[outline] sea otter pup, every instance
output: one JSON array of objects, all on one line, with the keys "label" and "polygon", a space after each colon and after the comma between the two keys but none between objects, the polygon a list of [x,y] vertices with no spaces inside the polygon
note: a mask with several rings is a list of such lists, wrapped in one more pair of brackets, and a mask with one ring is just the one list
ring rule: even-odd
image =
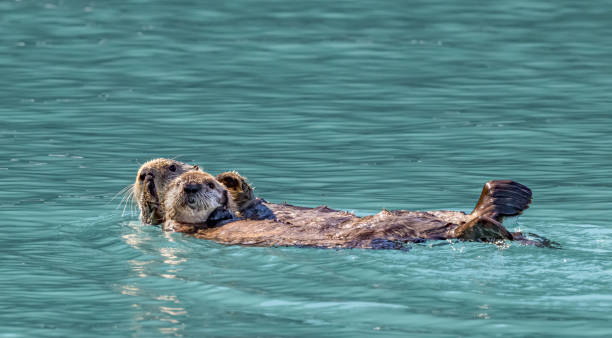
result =
[{"label": "sea otter pup", "polygon": [[213,221],[221,219],[234,219],[237,211],[233,201],[229,196],[228,190],[210,174],[199,171],[191,171],[183,174],[171,182],[168,187],[164,205],[165,217],[164,229],[182,232],[194,232],[198,227],[209,226]]},{"label": "sea otter pup", "polygon": [[[454,239],[488,241],[524,239],[520,233],[511,233],[501,224],[503,217],[519,215],[531,203],[531,191],[521,184],[507,180],[499,180],[486,183],[475,209],[469,214],[453,211],[414,212],[401,210],[393,211],[384,210],[376,215],[359,217],[347,212],[334,210],[325,207],[307,208],[283,204],[273,204],[260,199],[251,199],[241,211],[251,219],[236,218],[231,203],[232,199],[227,199],[227,188],[207,173],[195,171],[181,175],[168,188],[165,206],[165,229],[190,233],[196,237],[215,241],[219,243],[258,246],[300,246],[334,248],[345,248],[402,249],[407,242],[418,242],[429,239]],[[193,185],[198,185],[207,191],[194,193]],[[228,186],[236,188],[234,184]]]}]

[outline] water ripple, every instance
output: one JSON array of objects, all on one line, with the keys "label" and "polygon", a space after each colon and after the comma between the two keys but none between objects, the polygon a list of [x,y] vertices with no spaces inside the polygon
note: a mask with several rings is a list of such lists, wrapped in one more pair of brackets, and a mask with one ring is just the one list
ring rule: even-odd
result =
[{"label": "water ripple", "polygon": [[[371,335],[441,337],[474,336],[609,336],[611,253],[609,147],[612,142],[610,61],[612,50],[605,42],[612,33],[608,2],[522,1],[495,3],[420,1],[371,2],[221,2],[202,4],[196,1],[169,2],[1,1],[0,71],[6,84],[0,92],[0,204],[4,231],[0,243],[0,331],[7,336],[367,336]],[[363,215],[386,209],[445,209],[469,211],[474,205],[484,181],[511,177],[534,190],[534,204],[512,227],[544,236],[561,244],[560,251],[514,245],[499,247],[482,243],[434,242],[413,245],[409,252],[228,247],[140,224],[135,210],[119,210],[113,196],[132,181],[140,164],[154,157],[172,157],[197,164],[213,173],[236,169],[247,176],[266,200],[312,206],[323,204]]]}]

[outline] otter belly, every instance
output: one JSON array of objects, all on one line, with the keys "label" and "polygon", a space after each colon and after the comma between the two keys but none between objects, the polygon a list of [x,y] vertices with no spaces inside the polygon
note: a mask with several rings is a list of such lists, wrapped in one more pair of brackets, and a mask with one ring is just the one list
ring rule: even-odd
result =
[{"label": "otter belly", "polygon": [[[187,232],[197,237],[227,244],[262,246],[302,246],[339,248],[401,249],[405,243],[434,239],[439,240],[455,238],[468,241],[496,242],[502,240],[528,240],[520,233],[511,233],[503,225],[503,218],[517,216],[528,207],[531,201],[531,191],[525,186],[511,180],[494,180],[486,183],[474,210],[469,214],[452,211],[433,211],[425,212],[400,210],[394,211],[385,210],[375,215],[358,217],[351,213],[330,209],[324,206],[313,208],[298,207],[286,204],[273,204],[260,199],[252,199],[239,210],[242,218],[236,219],[232,213],[213,213],[213,217],[203,217],[193,224],[180,224],[181,219],[177,219],[173,213],[167,211],[167,219],[176,231]],[[184,173],[181,177],[204,175],[196,173]],[[175,195],[179,197],[187,193],[177,190]]]},{"label": "otter belly", "polygon": [[233,244],[259,246],[306,246],[332,248],[400,248],[403,243],[423,241],[429,239],[440,239],[455,238],[454,230],[467,220],[468,215],[460,212],[448,211],[421,212],[403,211],[383,211],[373,216],[359,217],[347,212],[330,209],[326,207],[310,208],[299,207],[285,204],[276,204],[263,202],[258,206],[269,219],[247,219],[235,221],[216,227],[199,229],[194,235],[199,238],[211,240],[224,244]]}]

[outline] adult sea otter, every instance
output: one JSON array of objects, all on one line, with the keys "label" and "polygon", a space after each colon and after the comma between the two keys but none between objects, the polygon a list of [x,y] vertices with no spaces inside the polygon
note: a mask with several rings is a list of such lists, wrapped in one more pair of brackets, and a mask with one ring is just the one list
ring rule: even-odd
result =
[{"label": "adult sea otter", "polygon": [[[475,208],[470,214],[454,211],[435,211],[421,212],[400,210],[392,211],[384,210],[376,215],[359,217],[347,212],[334,210],[324,207],[310,208],[270,203],[254,197],[252,190],[244,178],[236,173],[224,173],[216,177],[200,171],[196,166],[174,163],[175,167],[187,168],[184,173],[167,180],[163,187],[153,187],[157,193],[156,202],[164,216],[156,218],[159,222],[163,221],[165,229],[188,233],[199,238],[207,239],[226,244],[261,246],[304,246],[334,248],[373,248],[398,249],[403,248],[405,243],[427,240],[454,239],[477,241],[519,240],[527,241],[521,233],[511,233],[502,225],[503,217],[519,215],[531,203],[531,191],[523,185],[509,180],[497,180],[486,183]],[[141,211],[149,209],[145,198],[137,198]],[[140,190],[148,188],[145,184],[141,189],[134,189],[136,195],[143,194]]]}]

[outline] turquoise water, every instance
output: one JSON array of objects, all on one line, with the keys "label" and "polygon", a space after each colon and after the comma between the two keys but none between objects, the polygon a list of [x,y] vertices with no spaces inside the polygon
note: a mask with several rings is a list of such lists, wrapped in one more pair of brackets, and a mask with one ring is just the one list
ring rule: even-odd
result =
[{"label": "turquoise water", "polygon": [[[404,336],[433,337],[610,336],[612,304],[612,184],[610,178],[612,134],[612,25],[609,1],[533,1],[493,2],[473,1],[261,1],[6,1],[0,2],[0,207],[3,234],[0,238],[0,337],[53,336],[60,337],[135,336]],[[413,245],[408,252],[279,248],[249,248],[224,246],[140,224],[135,210],[119,208],[115,194],[134,179],[139,164],[156,157],[172,157],[198,164],[214,174],[234,168],[249,178],[261,198],[307,206],[325,205],[366,214],[384,209],[472,209],[484,181],[509,177],[533,188],[533,206],[510,228],[537,233],[562,244],[561,250],[510,245],[434,242]]]}]

